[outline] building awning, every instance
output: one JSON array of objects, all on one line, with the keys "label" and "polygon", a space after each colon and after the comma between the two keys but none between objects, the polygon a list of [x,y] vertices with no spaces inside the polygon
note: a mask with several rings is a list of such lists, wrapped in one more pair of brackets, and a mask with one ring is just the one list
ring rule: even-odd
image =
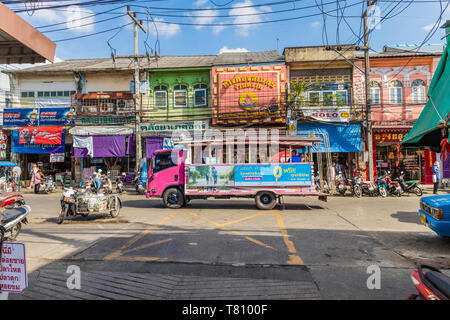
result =
[{"label": "building awning", "polygon": [[105,127],[83,126],[79,126],[70,129],[69,132],[71,135],[84,136],[90,136],[113,135],[127,135],[134,134],[134,129],[130,127],[121,127],[117,126]]},{"label": "building awning", "polygon": [[56,44],[49,39],[19,16],[0,2],[0,64],[42,63],[47,61],[54,62]]},{"label": "building awning", "polygon": [[441,58],[430,85],[428,92],[429,99],[413,127],[401,143],[405,146],[421,146],[425,147],[438,148],[443,137],[441,132],[441,128],[445,127],[448,120],[448,116],[450,111],[450,64],[449,47],[447,46]]},{"label": "building awning", "polygon": [[[325,142],[320,142],[312,147],[313,152],[331,152],[335,153],[344,152],[362,152],[361,141],[361,125],[358,123],[351,123],[344,125],[339,125],[320,123],[299,123],[297,126],[297,135],[303,136],[312,135],[323,138]],[[327,143],[329,147],[326,147]]]}]

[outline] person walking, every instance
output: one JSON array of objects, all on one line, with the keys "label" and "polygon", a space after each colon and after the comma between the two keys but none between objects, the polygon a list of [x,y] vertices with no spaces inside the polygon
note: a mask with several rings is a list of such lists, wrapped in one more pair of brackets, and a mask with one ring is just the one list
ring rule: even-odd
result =
[{"label": "person walking", "polygon": [[33,180],[34,188],[34,192],[35,194],[39,194],[40,190],[41,176],[42,173],[39,169],[34,175]]},{"label": "person walking", "polygon": [[440,165],[438,161],[435,161],[434,165],[431,170],[433,174],[433,184],[434,182],[433,194],[437,194],[440,182]]}]

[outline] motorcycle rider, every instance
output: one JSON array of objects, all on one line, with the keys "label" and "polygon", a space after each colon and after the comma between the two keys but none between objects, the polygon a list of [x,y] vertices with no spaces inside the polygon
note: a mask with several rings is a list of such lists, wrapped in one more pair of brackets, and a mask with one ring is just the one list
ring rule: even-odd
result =
[{"label": "motorcycle rider", "polygon": [[93,178],[95,185],[96,191],[100,190],[101,186],[101,178],[103,177],[102,170],[100,169],[98,169],[97,172],[94,172],[93,177]]}]

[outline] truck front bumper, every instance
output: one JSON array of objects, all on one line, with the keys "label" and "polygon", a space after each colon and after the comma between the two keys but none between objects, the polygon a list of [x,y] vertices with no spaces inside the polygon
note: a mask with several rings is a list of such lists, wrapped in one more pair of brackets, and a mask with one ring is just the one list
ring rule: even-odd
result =
[{"label": "truck front bumper", "polygon": [[440,220],[438,220],[431,216],[422,210],[420,208],[418,213],[420,221],[423,225],[427,226],[435,232],[440,236],[446,237],[450,237],[450,221]]}]

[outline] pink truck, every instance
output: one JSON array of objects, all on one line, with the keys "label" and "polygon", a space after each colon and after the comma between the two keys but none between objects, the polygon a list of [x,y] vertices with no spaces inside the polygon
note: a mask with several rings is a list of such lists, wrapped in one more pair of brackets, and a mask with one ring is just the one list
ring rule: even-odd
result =
[{"label": "pink truck", "polygon": [[278,200],[281,205],[283,196],[318,196],[320,200],[326,201],[326,195],[318,193],[314,180],[314,164],[310,162],[297,162],[305,159],[299,156],[290,156],[287,162],[256,163],[230,164],[185,164],[186,150],[180,149],[172,149],[170,150],[157,150],[153,154],[149,171],[148,190],[146,194],[146,198],[161,197],[166,208],[180,208],[184,206],[191,200],[196,199],[219,198],[226,199],[234,197],[249,198],[254,198],[256,205],[259,209],[266,210],[274,208]]}]

